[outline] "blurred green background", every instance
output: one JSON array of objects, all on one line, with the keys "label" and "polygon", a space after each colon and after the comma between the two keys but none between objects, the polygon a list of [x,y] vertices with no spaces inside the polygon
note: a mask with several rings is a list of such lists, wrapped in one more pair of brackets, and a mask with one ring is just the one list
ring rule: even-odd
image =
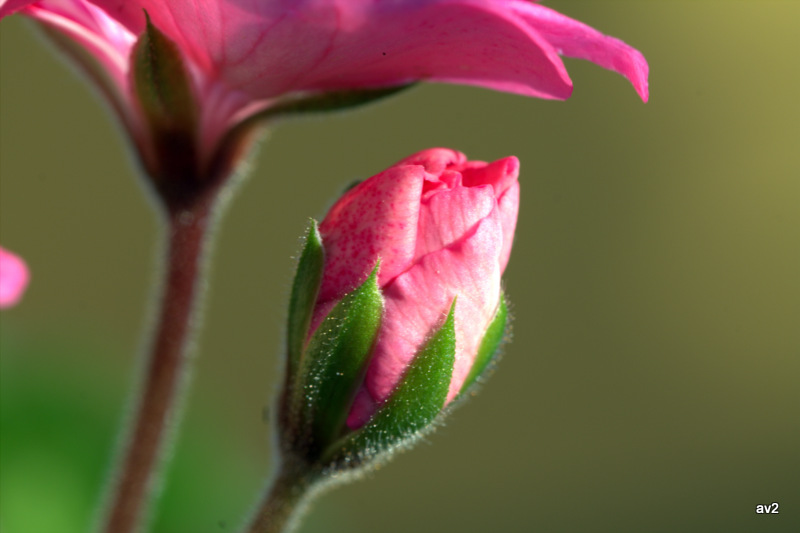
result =
[{"label": "blurred green background", "polygon": [[[284,312],[293,263],[308,216],[320,217],[342,188],[421,148],[446,145],[486,161],[513,154],[521,159],[522,204],[514,252],[505,278],[514,311],[514,341],[480,397],[454,413],[445,427],[371,477],[323,496],[302,525],[301,532],[707,532],[800,531],[800,71],[798,67],[800,3],[792,1],[552,1],[547,4],[641,49],[651,65],[651,101],[643,105],[625,79],[586,62],[566,60],[576,88],[571,101],[550,102],[458,86],[426,85],[357,112],[290,122],[277,127],[262,146],[255,171],[229,209],[218,236],[197,365],[154,529],[160,533],[232,532],[271,468],[271,436],[261,414],[277,384]],[[24,20],[14,16],[2,22],[0,100],[0,243],[27,259],[34,279],[21,306],[2,313],[0,527],[4,533],[65,533],[85,531],[107,469],[149,303],[159,233],[152,208],[140,188],[123,135],[93,91],[55,56]],[[780,515],[756,515],[756,504],[780,503]]]}]

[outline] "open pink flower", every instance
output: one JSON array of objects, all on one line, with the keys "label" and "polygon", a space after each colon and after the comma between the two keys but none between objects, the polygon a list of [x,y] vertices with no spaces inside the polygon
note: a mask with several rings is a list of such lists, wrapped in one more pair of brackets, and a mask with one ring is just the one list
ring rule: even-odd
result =
[{"label": "open pink flower", "polygon": [[463,154],[445,149],[430,149],[411,156],[350,190],[333,206],[319,228],[325,252],[325,268],[312,324],[312,331],[343,296],[364,281],[380,257],[379,282],[385,302],[384,314],[363,388],[358,394],[348,420],[350,428],[360,427],[390,394],[401,379],[406,368],[434,331],[441,326],[455,298],[456,355],[447,403],[458,394],[471,370],[482,339],[498,308],[500,297],[500,279],[509,259],[519,205],[518,160],[512,156],[489,164],[467,160]]},{"label": "open pink flower", "polygon": [[29,282],[29,271],[24,261],[16,255],[0,247],[0,308],[5,308],[13,306],[17,304],[21,298]]},{"label": "open pink flower", "polygon": [[573,86],[559,55],[583,58],[627,76],[642,99],[647,101],[648,64],[639,52],[620,41],[543,6],[523,0],[227,0],[0,0],[0,18],[17,11],[49,25],[85,51],[94,62],[83,60],[84,65],[109,96],[146,161],[152,149],[132,96],[129,78],[131,48],[145,27],[145,9],[155,26],[177,45],[191,74],[200,113],[196,138],[199,154],[212,154],[225,133],[238,123],[289,96],[312,95],[329,91],[390,87],[421,80],[475,85],[534,97],[568,99]]}]

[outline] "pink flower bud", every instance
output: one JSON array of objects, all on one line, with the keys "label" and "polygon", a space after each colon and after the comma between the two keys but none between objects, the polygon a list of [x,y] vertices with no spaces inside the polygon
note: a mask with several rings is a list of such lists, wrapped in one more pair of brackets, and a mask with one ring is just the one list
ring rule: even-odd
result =
[{"label": "pink flower bud", "polygon": [[519,205],[518,160],[512,156],[490,163],[468,161],[463,154],[448,149],[431,149],[413,155],[351,189],[332,207],[320,227],[325,254],[325,268],[311,327],[311,333],[340,299],[362,283],[380,259],[378,282],[385,300],[384,314],[364,384],[358,393],[346,424],[352,429],[360,427],[392,393],[409,364],[433,333],[441,327],[455,298],[456,356],[447,402],[451,401],[459,392],[471,368],[486,330],[498,309],[501,287],[500,279],[509,259]]},{"label": "pink flower bud", "polygon": [[0,308],[10,307],[16,305],[21,298],[29,282],[29,271],[24,261],[16,255],[0,247]]}]

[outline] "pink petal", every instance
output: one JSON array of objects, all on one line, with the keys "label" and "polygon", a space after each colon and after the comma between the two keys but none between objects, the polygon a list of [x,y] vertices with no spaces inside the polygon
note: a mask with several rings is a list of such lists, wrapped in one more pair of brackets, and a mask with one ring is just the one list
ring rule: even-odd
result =
[{"label": "pink petal", "polygon": [[10,307],[18,303],[22,296],[29,282],[30,277],[28,269],[24,261],[16,255],[7,251],[0,247],[0,308]]},{"label": "pink petal", "polygon": [[[144,10],[147,10],[151,17],[155,14],[167,9],[173,0],[154,1],[142,0],[65,0],[71,3],[85,3],[88,1],[105,11],[109,16],[117,21],[129,31],[135,35],[139,35],[144,30],[145,26]],[[219,0],[212,0],[215,4]]]},{"label": "pink petal", "polygon": [[619,73],[628,78],[643,101],[647,102],[649,95],[648,82],[649,66],[641,53],[618,39],[607,36],[588,26],[548,8],[521,0],[511,0],[514,9],[535,31],[539,33],[553,46],[566,56],[586,59],[605,68]]},{"label": "pink petal", "polygon": [[467,158],[465,154],[457,151],[445,148],[431,148],[416,153],[396,163],[396,165],[418,165],[422,166],[426,174],[426,179],[436,181],[441,174],[449,168],[458,168],[467,163]]},{"label": "pink petal", "polygon": [[85,47],[103,66],[122,93],[127,93],[127,76],[130,51],[136,37],[100,9],[90,3],[76,0],[42,0],[28,7],[25,13],[59,30]]},{"label": "pink petal", "polygon": [[137,35],[144,29],[144,9],[158,28],[172,39],[207,77],[224,80],[231,90],[246,86],[253,98],[266,99],[294,89],[294,79],[310,68],[320,55],[325,53],[331,33],[336,31],[337,9],[333,2],[318,2],[279,0],[268,1],[252,0],[227,1],[221,0],[93,0]]},{"label": "pink petal", "polygon": [[369,87],[393,85],[416,80],[427,80],[480,86],[503,91],[545,98],[567,98],[571,92],[571,83],[561,60],[551,45],[507,8],[495,0],[474,1],[450,0],[446,1],[366,2],[348,2],[341,7],[337,27],[322,29],[325,35],[335,33],[323,58],[297,82],[297,88],[303,90],[319,90],[354,87]]},{"label": "pink petal", "polygon": [[429,253],[445,248],[460,239],[482,220],[488,216],[496,206],[496,200],[490,186],[476,187],[465,187],[459,186],[452,188],[446,188],[434,191],[432,195],[425,197],[421,204],[419,219],[419,233],[416,245],[415,258],[419,258]]},{"label": "pink petal", "polygon": [[515,157],[511,156],[490,163],[476,162],[471,162],[460,169],[463,179],[464,186],[471,187],[482,185],[492,185],[495,195],[499,198],[510,187],[517,182],[519,171],[519,160]]},{"label": "pink petal", "polygon": [[469,162],[461,172],[464,186],[473,187],[485,184],[492,186],[496,195],[503,236],[503,245],[500,262],[502,271],[504,271],[510,256],[517,219],[519,204],[519,185],[518,181],[519,167],[519,162],[517,158],[512,156],[488,164],[480,162]]},{"label": "pink petal", "polygon": [[495,312],[499,297],[501,271],[498,260],[502,238],[500,225],[496,212],[481,221],[470,234],[447,248],[427,255],[406,272],[397,277],[384,289],[385,305],[384,318],[372,361],[366,376],[365,388],[373,402],[361,394],[348,419],[348,425],[352,428],[360,427],[374,411],[374,407],[386,399],[397,384],[410,362],[429,337],[443,322],[455,296],[459,296],[456,305],[456,361],[447,401],[452,400],[458,392],[470,369],[486,327]]},{"label": "pink petal", "polygon": [[510,258],[518,215],[520,188],[519,183],[515,182],[512,186],[508,188],[498,200],[498,206],[499,216],[503,234],[503,244],[500,256],[500,262],[501,272],[504,272]]},{"label": "pink petal", "polygon": [[380,256],[379,284],[382,285],[407,268],[414,256],[419,214],[419,203],[424,177],[422,167],[414,165],[402,165],[393,167],[353,188],[333,206],[320,227],[326,254],[325,273],[319,296],[320,302],[338,299],[364,281]]}]

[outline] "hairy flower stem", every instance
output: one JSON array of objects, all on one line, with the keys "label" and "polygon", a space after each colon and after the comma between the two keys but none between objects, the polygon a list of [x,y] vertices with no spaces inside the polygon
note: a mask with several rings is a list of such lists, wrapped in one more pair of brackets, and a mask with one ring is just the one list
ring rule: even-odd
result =
[{"label": "hairy flower stem", "polygon": [[315,493],[314,487],[316,479],[306,471],[301,468],[293,467],[291,461],[286,461],[266,492],[249,526],[245,529],[246,533],[290,533],[295,530],[302,516]]},{"label": "hairy flower stem", "polygon": [[203,288],[203,258],[214,216],[212,212],[216,190],[181,208],[166,210],[166,254],[161,274],[162,280],[158,316],[149,345],[142,354],[140,385],[136,389],[132,413],[123,431],[123,444],[102,529],[105,533],[132,533],[142,526],[153,488],[157,483],[160,464],[179,415],[178,405],[185,384],[191,362],[188,355],[193,335],[197,330],[199,296]]}]

